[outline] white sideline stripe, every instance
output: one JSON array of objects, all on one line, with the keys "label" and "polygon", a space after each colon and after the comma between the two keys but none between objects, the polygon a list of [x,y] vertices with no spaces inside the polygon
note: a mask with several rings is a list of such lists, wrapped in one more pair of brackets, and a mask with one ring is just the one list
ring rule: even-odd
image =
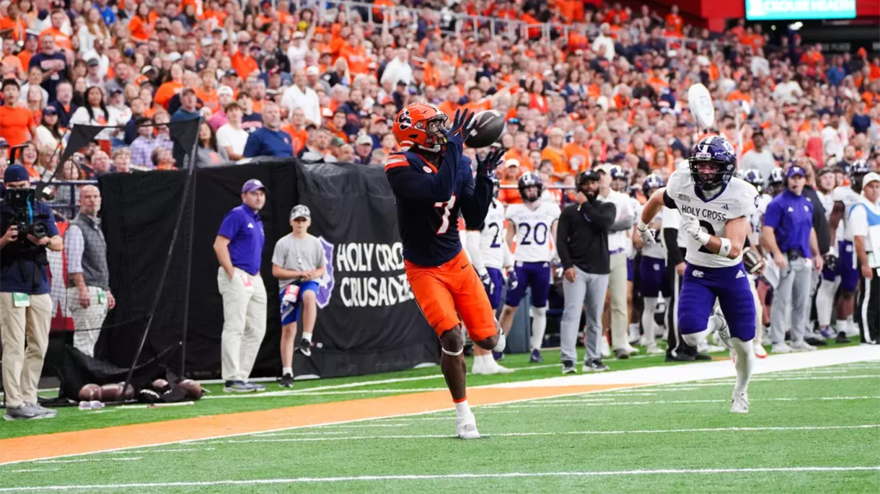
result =
[{"label": "white sideline stripe", "polygon": [[[332,431],[328,430],[321,432],[281,432],[258,434],[254,437],[276,437],[299,436],[309,436],[313,435],[318,436],[338,434],[339,435],[349,433],[345,431]],[[384,425],[384,427],[397,427],[403,424],[390,424],[388,425]]]},{"label": "white sideline stripe", "polygon": [[804,467],[781,467],[694,469],[666,469],[644,470],[559,472],[512,472],[475,474],[471,473],[425,475],[382,475],[339,477],[309,477],[265,479],[146,483],[41,486],[31,487],[10,487],[0,488],[0,492],[53,491],[77,490],[124,489],[146,488],[150,490],[161,487],[204,487],[226,485],[264,485],[305,483],[410,480],[441,480],[464,479],[502,478],[580,477],[624,476],[639,475],[684,475],[688,474],[703,475],[738,473],[807,473],[830,472],[857,472],[880,471],[880,466],[852,466],[848,467],[806,466]]},{"label": "white sideline stripe", "polygon": [[114,451],[106,454],[138,454],[161,453],[193,452],[214,451],[216,448],[187,448],[165,449],[148,449],[132,451]]},{"label": "white sideline stripe", "polygon": [[48,468],[42,469],[38,468],[36,469],[24,469],[4,471],[3,474],[16,473],[25,473],[40,472],[59,471],[61,468]]},{"label": "white sideline stripe", "polygon": [[[722,403],[727,403],[731,400],[721,399],[706,399],[702,400],[666,400],[617,402],[605,403],[599,403],[588,400],[564,400],[546,401],[533,405],[511,405],[498,407],[493,405],[487,405],[484,410],[529,408],[562,407],[578,405],[581,406],[614,406],[676,404]],[[880,396],[855,396],[851,397],[831,397],[809,398],[776,398],[758,399],[750,400],[754,402],[766,402],[775,401],[790,402],[813,401],[832,401],[855,400],[873,400],[880,399]]]},{"label": "white sideline stripe", "polygon": [[[337,385],[319,386],[297,390],[270,391],[266,392],[205,395],[202,399],[240,399],[270,397],[293,396],[299,396],[322,391],[368,386],[383,384],[394,384],[404,382],[410,382],[437,379],[444,379],[443,374],[431,374],[433,375],[402,378],[398,378],[350,383]],[[560,364],[546,364],[544,365],[532,365],[524,367],[508,367],[511,369],[518,372],[556,367],[562,368]],[[265,382],[271,382],[275,380],[274,378],[269,378],[265,379],[255,379],[254,382],[264,381]],[[434,388],[424,389],[425,388],[411,391],[428,391]],[[393,392],[407,392],[407,390],[396,390]],[[436,388],[437,389],[447,390],[447,388]],[[370,391],[362,391],[366,393]]]},{"label": "white sideline stripe", "polygon": [[76,463],[89,462],[112,461],[137,461],[143,459],[140,457],[127,457],[125,458],[86,458],[66,460],[44,460],[34,461],[35,464],[53,464]]},{"label": "white sideline stripe", "polygon": [[[865,424],[867,425],[835,426],[808,426],[786,427],[747,427],[713,428],[672,429],[658,430],[576,431],[554,432],[521,432],[485,434],[486,437],[524,437],[547,436],[590,435],[656,434],[677,433],[744,432],[768,432],[830,430],[863,429],[875,429],[880,428],[880,424]],[[409,439],[431,439],[442,438],[446,439],[454,437],[450,435],[434,434],[424,435],[395,435],[373,436],[323,437],[267,439],[232,440],[218,441],[213,443],[235,444],[256,443],[291,442],[341,441],[358,440]]]}]

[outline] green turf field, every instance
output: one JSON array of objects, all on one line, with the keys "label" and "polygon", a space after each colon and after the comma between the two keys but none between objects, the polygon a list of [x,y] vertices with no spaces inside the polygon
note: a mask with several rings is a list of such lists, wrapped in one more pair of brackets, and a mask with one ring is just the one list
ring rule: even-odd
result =
[{"label": "green turf field", "polygon": [[[50,492],[48,485],[70,492],[250,493],[254,492],[351,493],[380,492],[433,493],[449,489],[499,493],[620,492],[813,492],[880,493],[880,362],[868,362],[756,375],[750,387],[751,411],[747,416],[728,413],[732,378],[645,387],[474,408],[483,439],[468,442],[452,439],[454,412],[445,412],[299,429],[0,466],[0,492],[30,485],[32,492]],[[370,389],[410,389],[419,380],[366,387]],[[273,400],[268,398],[217,401],[245,402]],[[425,387],[441,387],[443,382],[430,380]]]}]

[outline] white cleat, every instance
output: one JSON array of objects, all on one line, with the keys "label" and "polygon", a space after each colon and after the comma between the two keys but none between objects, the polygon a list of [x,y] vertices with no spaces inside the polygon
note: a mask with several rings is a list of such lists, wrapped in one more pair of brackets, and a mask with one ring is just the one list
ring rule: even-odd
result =
[{"label": "white cleat", "polygon": [[790,348],[792,352],[808,352],[817,350],[816,347],[809,344],[804,341],[799,341],[797,342],[792,342]]},{"label": "white cleat", "polygon": [[762,359],[767,357],[768,356],[767,352],[763,346],[761,345],[756,345],[758,344],[754,345],[753,346],[755,356]]},{"label": "white cleat", "polygon": [[656,342],[651,342],[651,344],[647,345],[646,348],[646,353],[649,355],[653,355],[664,354],[665,352],[664,350],[660,349]]},{"label": "white cleat", "polygon": [[628,343],[627,343],[624,348],[627,352],[629,356],[634,356],[639,354],[639,350],[637,348],[633,347]]},{"label": "white cleat", "polygon": [[607,340],[603,335],[600,339],[600,354],[605,358],[611,358],[611,350]]},{"label": "white cleat", "polygon": [[749,410],[749,401],[748,397],[747,392],[742,392],[733,394],[730,411],[732,413],[747,414]]},{"label": "white cleat", "polygon": [[778,343],[772,345],[771,349],[771,353],[776,354],[782,354],[791,353],[792,349],[788,345],[784,343]]},{"label": "white cleat", "polygon": [[456,435],[461,439],[477,439],[481,437],[477,429],[475,417],[472,413],[464,417],[460,417],[456,419]]},{"label": "white cleat", "polygon": [[493,374],[510,374],[514,372],[514,369],[507,368],[498,364],[496,364],[498,363],[493,361],[494,366],[493,367]]}]

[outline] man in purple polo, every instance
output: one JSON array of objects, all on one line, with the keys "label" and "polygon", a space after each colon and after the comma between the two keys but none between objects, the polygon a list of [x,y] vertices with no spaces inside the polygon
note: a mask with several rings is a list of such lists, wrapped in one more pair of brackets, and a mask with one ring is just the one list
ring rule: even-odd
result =
[{"label": "man in purple polo", "polygon": [[266,329],[266,291],[260,275],[261,256],[265,241],[263,225],[259,213],[266,201],[266,188],[258,179],[250,179],[243,185],[241,195],[243,204],[231,210],[224,218],[213,246],[220,265],[218,272],[218,287],[223,300],[224,319],[221,348],[222,376],[225,382],[224,392],[252,392],[265,390],[264,386],[249,382],[249,377]]}]

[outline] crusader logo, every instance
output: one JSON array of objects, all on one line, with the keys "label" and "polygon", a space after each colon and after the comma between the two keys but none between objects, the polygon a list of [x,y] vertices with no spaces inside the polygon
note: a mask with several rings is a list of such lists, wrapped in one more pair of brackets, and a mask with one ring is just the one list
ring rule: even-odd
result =
[{"label": "crusader logo", "polygon": [[318,237],[324,249],[325,265],[325,275],[318,281],[319,287],[316,296],[317,305],[322,309],[328,305],[332,296],[333,289],[335,284],[334,277],[333,259],[334,245],[323,238],[324,237]]}]

